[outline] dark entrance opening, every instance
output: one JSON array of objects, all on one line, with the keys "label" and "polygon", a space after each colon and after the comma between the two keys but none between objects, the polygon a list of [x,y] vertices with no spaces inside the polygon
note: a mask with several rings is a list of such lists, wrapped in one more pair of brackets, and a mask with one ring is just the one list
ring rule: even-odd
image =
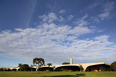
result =
[{"label": "dark entrance opening", "polygon": [[102,64],[98,64],[100,65],[93,65],[86,68],[86,71],[97,71],[95,72],[100,71],[109,71],[110,70],[110,66],[108,65]]},{"label": "dark entrance opening", "polygon": [[53,68],[51,67],[43,67],[39,68],[39,71],[53,71]]},{"label": "dark entrance opening", "polygon": [[57,71],[80,71],[80,68],[77,66],[60,66],[62,67],[58,67],[54,70]]}]

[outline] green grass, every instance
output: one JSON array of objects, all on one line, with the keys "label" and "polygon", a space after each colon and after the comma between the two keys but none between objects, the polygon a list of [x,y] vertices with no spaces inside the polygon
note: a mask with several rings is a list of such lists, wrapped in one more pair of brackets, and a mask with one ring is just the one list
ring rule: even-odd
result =
[{"label": "green grass", "polygon": [[0,77],[116,77],[116,72],[38,72],[40,73],[36,72],[22,72],[18,71],[14,72],[13,71],[9,72],[3,71],[1,72],[0,73]]}]

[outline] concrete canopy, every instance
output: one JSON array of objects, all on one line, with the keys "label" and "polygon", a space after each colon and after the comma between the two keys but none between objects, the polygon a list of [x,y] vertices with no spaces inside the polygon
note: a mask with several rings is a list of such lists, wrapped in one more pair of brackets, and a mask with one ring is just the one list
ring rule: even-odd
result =
[{"label": "concrete canopy", "polygon": [[79,64],[67,64],[65,65],[61,65],[55,66],[54,70],[59,71],[80,71]]},{"label": "concrete canopy", "polygon": [[81,64],[84,70],[82,71],[86,71],[87,68],[91,66],[100,65],[105,65],[110,66],[110,65],[104,62],[101,62],[97,63],[88,63],[80,64],[80,66]]}]

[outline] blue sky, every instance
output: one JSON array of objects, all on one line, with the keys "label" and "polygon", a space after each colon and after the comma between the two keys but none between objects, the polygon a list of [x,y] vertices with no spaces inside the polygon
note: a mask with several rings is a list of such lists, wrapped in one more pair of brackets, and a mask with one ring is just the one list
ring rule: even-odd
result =
[{"label": "blue sky", "polygon": [[52,63],[53,65],[60,64],[63,62],[69,62],[69,60],[72,56],[74,63],[83,63],[98,62],[102,62],[111,63],[116,60],[116,35],[115,37],[116,29],[116,1],[114,0],[0,0],[0,67],[14,67],[18,66],[19,63],[23,63],[31,65],[32,63],[33,58],[37,57],[41,57],[45,59],[46,63]]}]

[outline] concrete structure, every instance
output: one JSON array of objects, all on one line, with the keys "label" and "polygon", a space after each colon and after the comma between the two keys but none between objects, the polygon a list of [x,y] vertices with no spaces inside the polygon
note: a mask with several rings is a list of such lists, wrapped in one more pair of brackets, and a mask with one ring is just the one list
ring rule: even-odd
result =
[{"label": "concrete structure", "polygon": [[84,63],[79,65],[82,65],[83,69],[83,71],[109,71],[110,69],[110,65],[104,62],[101,62],[97,63]]},{"label": "concrete structure", "polygon": [[48,71],[50,68],[50,70],[59,71],[81,71],[80,70],[80,66],[81,65],[83,69],[84,70],[81,70],[82,71],[97,71],[95,72],[100,71],[109,71],[110,69],[110,65],[104,62],[101,62],[97,63],[88,63],[76,64],[72,64],[60,65],[56,65],[48,67],[49,66],[42,66],[40,69],[40,71]]},{"label": "concrete structure", "polygon": [[54,70],[53,67],[43,66],[45,67],[41,67],[40,66],[39,71],[53,71]]},{"label": "concrete structure", "polygon": [[[80,71],[80,64],[82,66],[83,70],[81,71],[97,71],[95,72],[100,71],[109,71],[110,69],[110,65],[104,62],[99,62],[97,63],[88,63],[76,64],[72,64],[60,65],[56,65],[48,67],[49,66],[43,66],[38,69],[41,71]],[[19,67],[16,68],[11,68],[11,70],[14,69],[16,69],[17,72],[19,69]],[[34,69],[38,68],[34,66],[33,68],[36,68]]]},{"label": "concrete structure", "polygon": [[70,58],[70,64],[73,64],[73,58]]},{"label": "concrete structure", "polygon": [[64,65],[55,65],[54,68],[55,71],[80,71],[79,64],[68,64]]},{"label": "concrete structure", "polygon": [[[109,71],[110,69],[110,65],[104,62],[92,63],[87,63],[77,64],[73,64],[73,60],[74,59],[70,58],[70,64],[61,65],[47,66],[43,66],[38,69],[41,71],[81,71],[79,70],[84,71],[97,71],[95,72],[100,71]],[[37,67],[35,66],[32,68],[37,70]],[[19,67],[15,68],[11,68],[14,69],[19,70]]]},{"label": "concrete structure", "polygon": [[10,68],[10,69],[15,71],[19,71],[19,67],[14,67],[16,68]]}]

